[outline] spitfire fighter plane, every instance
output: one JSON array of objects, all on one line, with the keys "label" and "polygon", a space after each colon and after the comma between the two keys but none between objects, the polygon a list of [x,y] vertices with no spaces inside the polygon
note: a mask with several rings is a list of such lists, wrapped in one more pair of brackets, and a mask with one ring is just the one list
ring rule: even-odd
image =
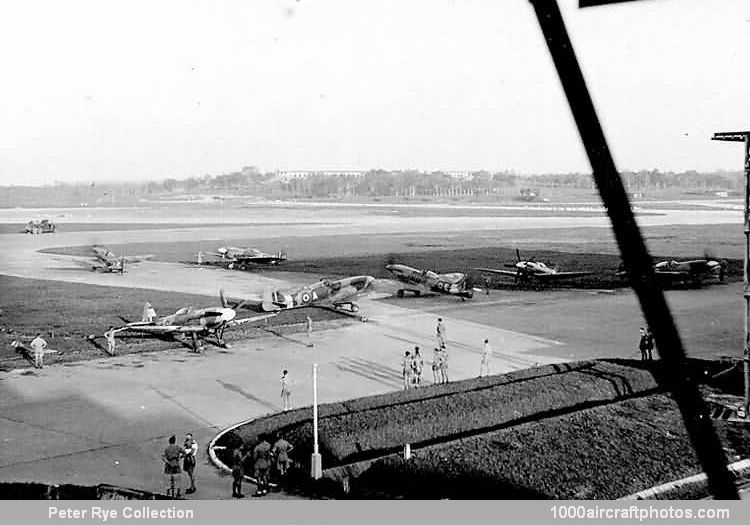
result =
[{"label": "spitfire fighter plane", "polygon": [[556,268],[552,268],[543,262],[532,259],[526,260],[521,259],[520,251],[516,249],[517,262],[512,264],[506,264],[509,270],[485,268],[476,268],[476,270],[515,278],[515,284],[524,286],[537,285],[544,285],[563,280],[576,278],[590,275],[594,272],[582,271],[571,271],[563,272]]},{"label": "spitfire fighter plane", "polygon": [[249,264],[278,265],[287,260],[287,255],[283,250],[275,254],[271,254],[265,253],[255,248],[242,248],[230,246],[223,246],[216,249],[216,252],[198,252],[198,263],[203,264],[203,255],[208,255],[220,258],[220,259],[230,261],[228,266],[231,270],[236,267],[243,269]]},{"label": "spitfire fighter plane", "polygon": [[[324,308],[340,313],[351,315],[356,314],[359,310],[359,305],[353,301],[359,297],[370,292],[375,279],[370,276],[362,275],[335,280],[324,279],[312,284],[304,286],[298,289],[286,291],[266,289],[261,300],[257,301],[252,299],[241,300],[235,308],[250,306],[264,312],[277,312],[290,309],[310,307]],[[361,321],[366,321],[366,318],[357,316]]]},{"label": "spitfire fighter plane", "polygon": [[93,271],[109,272],[114,273],[125,273],[126,263],[133,264],[141,262],[145,260],[151,259],[154,255],[135,255],[129,256],[121,255],[119,256],[103,247],[95,245],[91,247],[93,259],[91,262],[80,261],[81,265],[89,268]]},{"label": "spitfire fighter plane", "polygon": [[296,290],[287,292],[266,290],[261,305],[262,311],[277,311],[287,309],[305,307],[320,307],[337,311],[355,313],[359,311],[359,306],[353,301],[358,297],[369,292],[371,286],[375,279],[370,276],[362,275],[335,280],[324,279]]},{"label": "spitfire fighter plane", "polygon": [[199,348],[198,337],[215,336],[219,347],[228,347],[222,338],[226,328],[249,323],[264,321],[276,315],[272,314],[236,319],[236,311],[229,307],[222,291],[221,295],[222,306],[196,309],[191,306],[182,308],[170,315],[156,318],[150,321],[129,322],[124,326],[112,330],[113,334],[124,332],[131,332],[158,335],[174,335],[181,334],[191,336],[193,348],[196,352]]},{"label": "spitfire fighter plane", "polygon": [[473,297],[474,289],[467,286],[465,273],[454,273],[438,274],[431,270],[421,270],[400,264],[387,264],[386,269],[401,283],[405,283],[406,286],[401,285],[397,292],[397,297],[403,297],[407,291],[419,296],[423,293],[433,294],[437,293],[458,296],[463,300]]}]

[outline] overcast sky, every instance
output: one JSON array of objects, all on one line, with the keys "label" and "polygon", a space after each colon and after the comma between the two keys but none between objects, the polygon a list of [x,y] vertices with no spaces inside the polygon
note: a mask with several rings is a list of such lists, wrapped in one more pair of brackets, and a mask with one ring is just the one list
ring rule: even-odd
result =
[{"label": "overcast sky", "polygon": [[[0,181],[4,183],[46,183],[55,181],[132,180],[225,173],[253,164],[265,171],[277,169],[511,169],[522,173],[589,171],[571,115],[528,0],[87,0],[26,0],[6,3],[0,9]],[[742,169],[742,147],[708,140],[714,131],[750,129],[750,0],[658,0],[579,10],[575,1],[561,0],[565,17],[619,169]]]}]

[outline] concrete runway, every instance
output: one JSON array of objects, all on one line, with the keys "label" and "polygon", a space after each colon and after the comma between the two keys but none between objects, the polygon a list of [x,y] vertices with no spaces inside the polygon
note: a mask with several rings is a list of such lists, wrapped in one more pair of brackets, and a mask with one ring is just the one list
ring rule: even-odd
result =
[{"label": "concrete runway", "polygon": [[[225,498],[232,481],[208,463],[204,446],[222,428],[243,420],[279,410],[279,376],[287,368],[292,380],[292,401],[295,406],[311,404],[310,372],[313,361],[320,364],[320,401],[327,402],[401,389],[400,359],[404,351],[420,345],[426,364],[430,362],[437,316],[443,317],[448,330],[451,380],[475,377],[479,370],[481,341],[488,336],[497,352],[491,364],[493,374],[572,358],[633,353],[640,311],[628,291],[611,296],[595,296],[578,292],[552,293],[497,293],[474,304],[449,298],[407,300],[403,302],[362,300],[359,307],[371,321],[313,333],[314,348],[307,348],[305,336],[264,335],[238,344],[228,351],[210,348],[199,356],[181,349],[50,366],[40,371],[0,372],[0,480],[20,480],[90,484],[112,483],[160,492],[164,487],[160,457],[168,435],[193,431],[201,445],[196,498]],[[0,273],[21,277],[166,290],[213,295],[223,286],[229,296],[255,295],[268,286],[294,286],[314,279],[297,273],[269,276],[156,262],[132,266],[124,276],[94,273],[76,268],[70,257],[38,253],[39,249],[92,243],[92,232],[63,232],[53,235],[0,235]],[[440,217],[412,218],[376,217],[327,212],[317,219],[335,224],[311,224],[316,210],[297,213],[283,210],[263,215],[266,220],[287,220],[288,226],[269,225],[117,231],[94,233],[99,240],[114,244],[222,238],[271,238],[275,236],[423,232],[452,232],[524,227],[607,226],[602,217],[529,218]],[[696,296],[721,310],[727,331],[732,331],[733,308],[724,305],[737,293],[736,287],[717,287],[709,290],[685,292],[675,300],[701,308]],[[665,220],[736,220],[735,214],[714,211],[670,216]],[[121,220],[134,222],[131,210]],[[221,219],[236,221],[237,216],[224,214]],[[164,222],[177,222],[174,217],[163,217]],[[426,365],[427,384],[431,375]]]}]

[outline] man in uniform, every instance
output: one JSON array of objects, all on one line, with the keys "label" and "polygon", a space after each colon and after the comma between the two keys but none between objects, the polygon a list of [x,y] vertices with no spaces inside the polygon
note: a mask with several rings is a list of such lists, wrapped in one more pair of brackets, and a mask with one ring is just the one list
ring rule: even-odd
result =
[{"label": "man in uniform", "polygon": [[176,438],[173,434],[168,441],[168,445],[163,452],[162,459],[164,463],[164,473],[167,478],[167,494],[172,497],[181,498],[181,472],[179,460],[182,454],[183,449],[176,444]]},{"label": "man in uniform", "polygon": [[34,357],[34,363],[36,368],[41,369],[43,366],[43,361],[44,351],[47,346],[47,342],[41,337],[41,333],[37,332],[35,339],[34,338],[30,344],[33,351]]},{"label": "man in uniform", "polygon": [[288,371],[284,369],[280,380],[281,384],[281,396],[283,408],[284,412],[291,409],[290,395],[291,396],[290,386],[288,376]]},{"label": "man in uniform", "polygon": [[440,366],[441,380],[442,383],[448,383],[449,380],[448,375],[448,354],[447,349],[443,348],[440,353],[441,353],[441,362]]},{"label": "man in uniform", "polygon": [[647,344],[647,355],[648,361],[653,361],[654,340],[654,336],[649,326],[646,332]]},{"label": "man in uniform", "polygon": [[257,487],[256,496],[262,496],[268,494],[268,477],[271,464],[270,458],[271,448],[272,448],[265,436],[261,436],[261,441],[255,448],[253,452],[255,475],[257,482]]},{"label": "man in uniform", "polygon": [[482,350],[481,359],[479,378],[484,374],[482,373],[486,371],[486,375],[490,374],[489,360],[492,353],[492,349],[487,338],[486,340],[485,338]]},{"label": "man in uniform", "polygon": [[423,358],[420,354],[419,347],[415,345],[415,353],[412,360],[412,368],[414,385],[417,387],[421,386],[421,377],[424,364]]},{"label": "man in uniform", "polygon": [[185,491],[186,494],[191,494],[196,491],[194,470],[197,462],[197,457],[198,445],[190,432],[185,435],[185,440],[183,446],[183,469],[188,476],[191,485]]},{"label": "man in uniform", "polygon": [[411,356],[410,351],[406,351],[402,360],[402,373],[404,385],[404,389],[407,390],[410,388],[411,379],[412,375],[412,360]]},{"label": "man in uniform", "polygon": [[285,476],[290,464],[289,452],[294,448],[289,442],[285,440],[283,435],[280,435],[278,439],[273,446],[272,451],[272,455],[275,457],[276,467],[279,477],[282,478]]},{"label": "man in uniform", "polygon": [[442,357],[440,349],[436,347],[433,352],[432,370],[433,376],[433,380],[434,384],[440,383],[440,373]]},{"label": "man in uniform", "polygon": [[641,360],[645,362],[648,358],[648,336],[645,329],[641,326],[640,331],[639,349],[641,353]]},{"label": "man in uniform", "polygon": [[107,354],[114,356],[116,352],[116,344],[114,328],[111,324],[107,332],[105,332],[104,336],[106,340],[107,344]]},{"label": "man in uniform", "polygon": [[445,326],[442,321],[442,318],[438,318],[438,322],[436,328],[436,334],[439,346],[444,349],[446,340],[446,331]]},{"label": "man in uniform", "polygon": [[242,483],[244,476],[244,463],[250,453],[250,452],[243,455],[241,449],[239,447],[233,451],[232,472],[233,479],[232,488],[232,498],[245,498],[241,491]]}]

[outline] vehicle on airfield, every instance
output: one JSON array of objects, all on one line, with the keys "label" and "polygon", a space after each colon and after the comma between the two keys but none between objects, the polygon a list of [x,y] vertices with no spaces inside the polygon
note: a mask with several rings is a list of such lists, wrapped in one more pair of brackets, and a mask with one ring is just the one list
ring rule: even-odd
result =
[{"label": "vehicle on airfield", "polygon": [[265,253],[255,248],[244,248],[229,246],[218,247],[216,252],[197,252],[198,264],[203,264],[203,255],[208,255],[229,261],[228,268],[232,269],[238,267],[245,270],[247,264],[278,265],[287,260],[287,254],[282,250],[275,254],[271,254]]},{"label": "vehicle on airfield", "polygon": [[396,293],[397,297],[403,297],[406,291],[413,293],[416,297],[424,293],[454,295],[459,297],[463,300],[473,297],[474,289],[467,286],[465,273],[451,273],[439,274],[431,270],[422,270],[400,264],[387,264],[386,268],[400,283],[404,283],[408,286],[400,286]]},{"label": "vehicle on airfield", "polygon": [[132,264],[141,262],[145,260],[151,259],[154,255],[135,255],[129,256],[121,255],[119,256],[101,246],[93,245],[91,249],[93,253],[94,261],[87,263],[82,261],[83,266],[90,267],[91,271],[98,271],[124,274],[126,263]]},{"label": "vehicle on airfield", "polygon": [[54,233],[56,232],[56,227],[55,223],[47,219],[44,219],[38,222],[34,221],[30,221],[25,225],[24,233],[29,234]]},{"label": "vehicle on airfield", "polygon": [[513,270],[485,268],[475,268],[479,271],[496,274],[514,278],[516,284],[522,286],[544,285],[562,280],[572,279],[585,276],[592,275],[594,272],[582,271],[569,271],[565,272],[561,271],[557,268],[553,268],[541,261],[534,260],[533,257],[527,260],[521,260],[520,250],[516,248],[517,261],[512,264],[508,263],[505,266]]},{"label": "vehicle on airfield", "polygon": [[[715,279],[718,282],[724,282],[726,267],[726,262],[706,258],[683,261],[668,260],[670,261],[660,261],[653,266],[656,278],[664,284],[671,284],[688,283],[697,286],[699,286],[707,280]],[[617,273],[620,278],[627,279],[628,275],[621,265]]]},{"label": "vehicle on airfield", "polygon": [[222,338],[226,328],[249,323],[264,321],[275,316],[275,313],[237,319],[235,309],[229,307],[222,290],[220,292],[222,307],[212,307],[196,309],[191,306],[181,308],[172,314],[149,321],[129,322],[125,319],[126,325],[112,330],[113,334],[125,332],[131,332],[156,335],[175,335],[182,334],[191,336],[193,349],[197,351],[199,347],[198,338],[212,335],[216,337],[217,345],[223,348],[228,347]]},{"label": "vehicle on airfield", "polygon": [[[371,291],[371,285],[375,282],[375,278],[367,275],[361,275],[336,280],[324,279],[314,283],[295,290],[287,291],[266,289],[261,301],[243,300],[236,307],[251,305],[265,312],[276,312],[290,309],[310,307],[325,308],[339,313],[350,314],[355,314],[359,311],[359,307],[353,300]],[[366,318],[360,317],[365,322]]]}]

